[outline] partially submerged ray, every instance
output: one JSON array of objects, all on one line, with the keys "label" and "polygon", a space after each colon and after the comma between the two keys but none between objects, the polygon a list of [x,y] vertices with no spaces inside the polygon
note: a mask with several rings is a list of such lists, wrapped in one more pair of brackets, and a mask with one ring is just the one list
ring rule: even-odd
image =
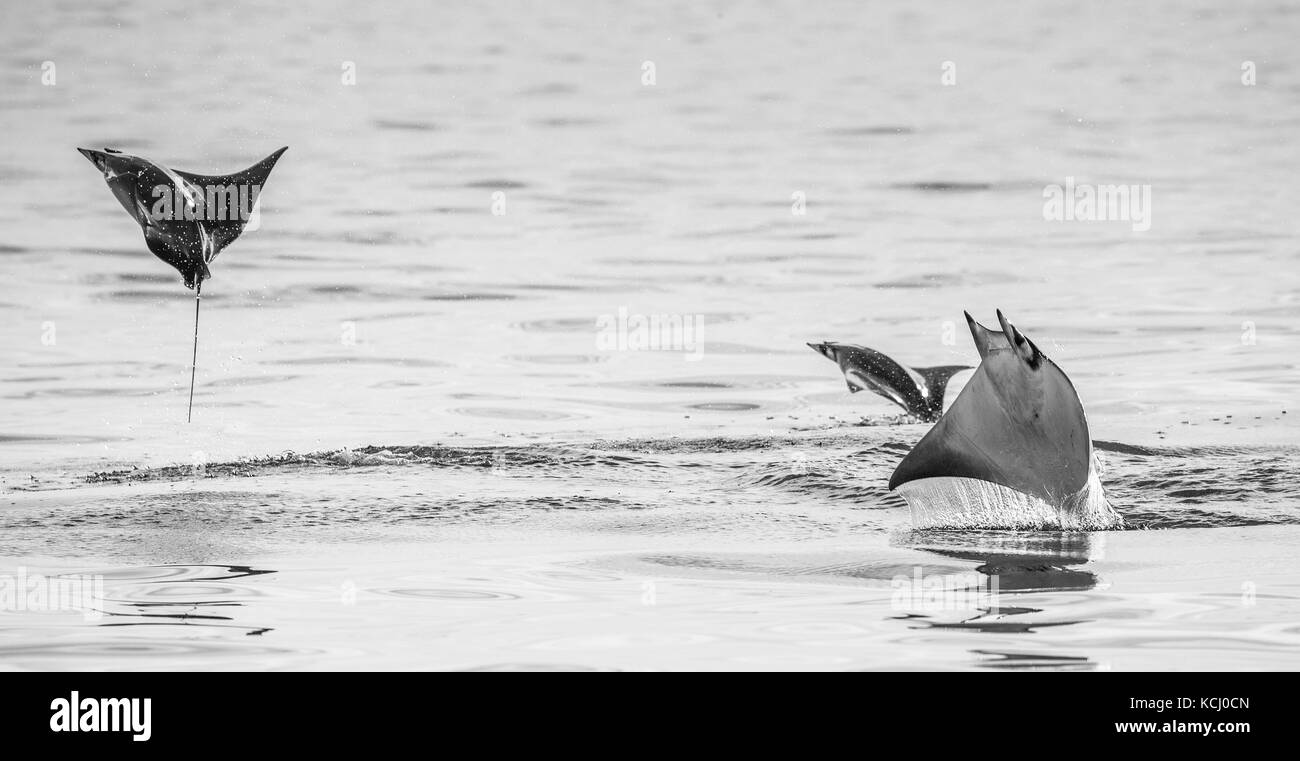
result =
[{"label": "partially submerged ray", "polygon": [[1002,331],[992,331],[965,315],[982,362],[951,406],[897,467],[888,484],[907,500],[919,525],[1024,527],[1109,528],[1123,523],[1106,502],[1095,469],[1087,420],[1071,380],[1033,343],[997,312]]},{"label": "partially submerged ray", "polygon": [[945,393],[949,382],[956,373],[972,368],[966,366],[952,365],[916,368],[908,367],[873,349],[857,345],[834,342],[807,343],[811,348],[837,364],[844,375],[850,391],[870,390],[894,402],[922,421],[929,422],[939,419],[943,413]]}]

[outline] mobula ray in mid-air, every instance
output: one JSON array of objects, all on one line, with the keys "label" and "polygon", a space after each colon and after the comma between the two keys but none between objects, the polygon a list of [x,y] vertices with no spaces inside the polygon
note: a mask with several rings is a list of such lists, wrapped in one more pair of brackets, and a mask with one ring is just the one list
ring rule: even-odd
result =
[{"label": "mobula ray in mid-air", "polygon": [[272,169],[287,147],[283,147],[249,168],[229,175],[209,176],[171,169],[146,159],[109,148],[101,150],[77,148],[102,174],[114,196],[142,229],[147,247],[160,259],[179,271],[186,287],[196,290],[194,351],[191,370],[191,383],[188,419],[192,416],[194,381],[196,370],[199,308],[203,281],[211,277],[209,265],[221,251],[243,233],[254,214],[261,191]]}]

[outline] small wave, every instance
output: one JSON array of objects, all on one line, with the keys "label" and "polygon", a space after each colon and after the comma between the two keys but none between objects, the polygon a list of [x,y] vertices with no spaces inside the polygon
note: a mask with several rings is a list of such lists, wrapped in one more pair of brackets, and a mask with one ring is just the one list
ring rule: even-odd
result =
[{"label": "small wave", "polygon": [[442,128],[435,123],[426,121],[394,120],[392,119],[377,119],[373,121],[374,126],[382,130],[412,131],[419,132],[433,132],[438,131]]},{"label": "small wave", "polygon": [[1093,442],[1094,449],[1102,451],[1150,457],[1193,458],[1220,456],[1247,456],[1274,452],[1280,454],[1300,455],[1300,447],[1282,445],[1258,447],[1228,446],[1162,446],[1136,445],[1099,440]]},{"label": "small wave", "polygon": [[253,477],[280,471],[312,469],[324,470],[374,467],[419,466],[446,468],[530,468],[620,466],[632,465],[655,466],[654,462],[629,456],[550,446],[516,447],[369,446],[356,449],[344,449],[303,454],[291,452],[224,462],[123,469],[93,473],[83,478],[86,484],[100,484],[216,478]]},{"label": "small wave", "polygon": [[524,189],[530,186],[526,182],[506,179],[485,179],[483,180],[477,180],[465,183],[464,187],[479,189],[508,190],[517,189]]},{"label": "small wave", "polygon": [[600,363],[609,361],[609,355],[585,354],[536,354],[534,355],[511,355],[506,357],[507,360],[534,364],[551,365],[575,365]]},{"label": "small wave", "polygon": [[953,193],[987,191],[994,187],[991,183],[981,182],[941,181],[920,181],[922,182],[898,183],[891,186],[895,189],[937,193]]},{"label": "small wave", "polygon": [[520,297],[513,294],[484,292],[460,292],[451,291],[442,293],[426,294],[420,298],[430,301],[501,301],[514,300]]},{"label": "small wave", "polygon": [[370,356],[352,354],[346,355],[303,357],[273,360],[264,360],[265,364],[299,366],[362,365],[382,365],[399,367],[439,368],[449,366],[445,362],[419,358]]},{"label": "small wave", "polygon": [[530,421],[553,421],[573,419],[579,416],[572,413],[568,413],[532,408],[486,407],[464,407],[447,410],[452,414],[462,415],[470,417]]},{"label": "small wave", "polygon": [[913,134],[917,131],[912,127],[900,125],[870,125],[866,126],[838,128],[828,130],[828,134],[838,137],[858,137],[907,135]]},{"label": "small wave", "polygon": [[[523,509],[641,509],[687,502],[713,510],[736,505],[798,504],[809,510],[833,510],[833,520],[845,520],[844,507],[867,509],[906,524],[904,499],[887,489],[889,475],[916,440],[907,427],[872,427],[766,436],[622,439],[501,446],[370,446],[301,454],[292,452],[195,466],[190,464],[96,472],[81,479],[89,485],[204,479],[225,479],[300,473],[311,475],[328,494],[329,472],[369,468],[423,468],[483,471],[509,480],[476,482],[487,493],[448,497],[437,505],[452,511],[474,502],[473,511]],[[1105,497],[1132,529],[1167,529],[1289,524],[1299,523],[1300,486],[1292,476],[1300,467],[1300,451],[1292,448],[1162,448],[1099,441]],[[527,480],[536,479],[536,487],[566,483],[564,494],[517,497]],[[1041,527],[1042,520],[1015,521],[1002,514],[997,526]],[[969,521],[959,525],[964,532],[993,526]],[[655,489],[629,497],[626,490],[650,488]],[[1103,528],[1086,522],[1075,529]]]}]

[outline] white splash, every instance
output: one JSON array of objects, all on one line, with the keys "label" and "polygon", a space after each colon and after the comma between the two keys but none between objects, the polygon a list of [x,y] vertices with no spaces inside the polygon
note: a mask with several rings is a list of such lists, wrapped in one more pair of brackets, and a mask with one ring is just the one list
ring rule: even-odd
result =
[{"label": "white splash", "polygon": [[1063,500],[1060,505],[1052,505],[1039,498],[1002,485],[978,479],[955,477],[932,477],[904,483],[896,489],[909,505],[913,524],[916,528],[1007,529],[1035,530],[1050,529],[1090,531],[1122,528],[1124,519],[1106,501],[1094,461],[1087,483],[1079,492]]}]

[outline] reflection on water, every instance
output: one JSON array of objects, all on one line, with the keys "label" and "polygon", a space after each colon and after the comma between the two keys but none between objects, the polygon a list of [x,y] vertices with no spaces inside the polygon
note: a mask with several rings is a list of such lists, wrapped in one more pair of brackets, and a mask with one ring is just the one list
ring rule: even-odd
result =
[{"label": "reflection on water", "polygon": [[1083,656],[1055,655],[993,651],[989,650],[973,650],[972,653],[979,657],[979,668],[1025,671],[1049,670],[1054,671],[1090,671],[1098,669],[1098,664]]},{"label": "reflection on water", "polygon": [[237,609],[245,606],[248,600],[261,595],[258,591],[241,585],[213,583],[274,573],[270,570],[256,570],[247,566],[183,566],[177,565],[87,572],[102,576],[109,585],[101,613],[109,618],[99,626],[208,626],[243,630],[246,635],[260,635],[272,629],[263,627],[241,625],[236,620]]},{"label": "reflection on water", "polygon": [[[159,664],[212,663],[209,658],[253,659],[288,654],[291,649],[270,645],[247,646],[230,636],[261,636],[275,629],[249,621],[247,605],[265,595],[253,580],[275,571],[239,565],[168,565],[79,570],[75,577],[102,579],[96,593],[102,595],[74,617],[30,603],[10,612],[8,626],[28,632],[27,642],[0,643],[0,661],[23,668],[149,668]],[[54,579],[69,575],[50,574]]]},{"label": "reflection on water", "polygon": [[1096,533],[1013,533],[988,531],[980,532],[935,532],[917,531],[895,541],[945,557],[958,558],[978,563],[976,571],[998,581],[998,589],[1003,592],[1057,590],[1088,590],[1097,585],[1096,574],[1084,568],[1076,568],[1104,556],[1105,535]]},{"label": "reflection on water", "polygon": [[[978,633],[1000,637],[1038,634],[1051,629],[1089,623],[1088,619],[1071,617],[1071,606],[1060,607],[1038,593],[1088,591],[1099,585],[1099,575],[1083,566],[1104,557],[1105,534],[1052,532],[1046,533],[912,531],[893,536],[890,545],[916,549],[940,557],[967,561],[984,582],[980,586],[985,593],[973,599],[988,606],[978,606],[973,610],[963,610],[964,605],[938,605],[940,612],[909,612],[896,618],[910,628]],[[981,648],[971,650],[979,667],[1022,670],[1092,670],[1098,666],[1083,655],[1005,653]],[[940,601],[970,602],[971,597],[955,597],[941,586],[925,591]],[[1044,607],[1032,606],[1029,602],[1046,601]]]},{"label": "reflection on water", "polygon": [[[718,530],[687,542],[680,532],[656,537],[607,523],[599,540],[573,545],[570,520],[532,520],[518,531],[457,529],[454,540],[435,531],[416,544],[367,535],[308,555],[282,550],[277,568],[229,564],[110,567],[105,570],[104,618],[25,610],[0,616],[0,625],[22,637],[0,644],[0,663],[16,668],[424,668],[461,670],[790,669],[980,668],[1014,670],[1086,670],[1178,668],[1203,659],[1239,667],[1300,667],[1300,590],[1287,566],[1300,535],[1293,526],[1233,533],[1211,530],[1172,531],[1160,545],[1149,544],[1146,532],[1082,535],[898,533],[889,544],[841,536],[792,541],[774,536],[759,553]],[[1245,597],[1202,557],[1210,546],[1224,558],[1251,554],[1253,591]],[[1022,582],[1002,589],[991,583],[1007,571]]]},{"label": "reflection on water", "polygon": [[1032,608],[1000,607],[982,609],[976,614],[958,621],[935,621],[927,620],[927,615],[911,614],[901,618],[922,627],[941,629],[956,629],[998,634],[1028,634],[1045,627],[1066,626],[1081,623],[1081,621],[1036,621],[1015,619],[1014,616],[1042,613],[1039,609]]}]

